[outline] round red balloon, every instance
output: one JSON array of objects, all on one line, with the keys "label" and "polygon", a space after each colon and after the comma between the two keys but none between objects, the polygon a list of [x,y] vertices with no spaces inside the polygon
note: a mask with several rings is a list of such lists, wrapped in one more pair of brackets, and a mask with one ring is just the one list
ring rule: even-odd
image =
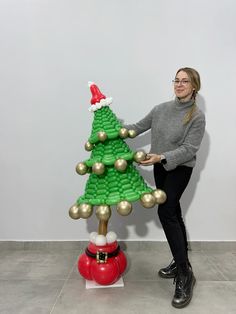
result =
[{"label": "round red balloon", "polygon": [[98,264],[96,260],[92,261],[91,266],[91,273],[92,277],[98,284],[103,285],[110,285],[114,283],[119,279],[120,275],[120,271],[119,266],[115,258],[109,258],[106,263],[102,263]]},{"label": "round red balloon", "polygon": [[123,251],[120,250],[120,251],[117,257],[116,258],[118,262],[120,271],[120,274],[123,274],[127,266],[127,260],[125,254],[124,255]]},{"label": "round red balloon", "polygon": [[92,280],[91,271],[91,263],[93,260],[92,258],[88,256],[84,253],[79,257],[78,264],[78,268],[79,272],[82,276],[83,277],[88,280]]}]

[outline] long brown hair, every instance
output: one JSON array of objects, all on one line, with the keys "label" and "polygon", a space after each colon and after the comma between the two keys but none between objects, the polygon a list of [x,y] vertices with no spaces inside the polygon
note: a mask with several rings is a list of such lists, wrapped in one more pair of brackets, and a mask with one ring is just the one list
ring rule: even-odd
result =
[{"label": "long brown hair", "polygon": [[184,71],[188,76],[192,85],[194,90],[193,91],[192,97],[194,101],[193,104],[190,109],[185,115],[183,123],[186,124],[192,119],[194,114],[196,111],[197,107],[196,102],[196,98],[197,94],[201,87],[201,82],[199,73],[194,69],[189,67],[182,67],[184,68],[180,68],[176,73],[176,77],[180,71]]}]

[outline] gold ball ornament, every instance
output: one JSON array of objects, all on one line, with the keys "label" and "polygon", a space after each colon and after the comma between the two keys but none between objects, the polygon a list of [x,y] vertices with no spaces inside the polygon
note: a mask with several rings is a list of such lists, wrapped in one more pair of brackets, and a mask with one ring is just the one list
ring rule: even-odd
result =
[{"label": "gold ball ornament", "polygon": [[117,159],[114,164],[114,165],[116,169],[117,170],[121,172],[125,171],[127,167],[127,161],[124,159]]},{"label": "gold ball ornament", "polygon": [[105,166],[104,164],[100,162],[97,162],[93,164],[92,168],[92,172],[95,174],[100,175],[104,173],[105,171]]},{"label": "gold ball ornament", "polygon": [[87,173],[88,168],[85,163],[81,162],[77,164],[76,168],[76,172],[81,175],[83,175]]},{"label": "gold ball ornament", "polygon": [[142,204],[145,208],[151,208],[156,204],[156,200],[154,196],[150,193],[146,193],[142,195],[140,200]]},{"label": "gold ball ornament", "polygon": [[86,151],[91,151],[93,149],[94,145],[88,141],[89,142],[86,142],[84,146]]},{"label": "gold ball ornament", "polygon": [[73,219],[79,219],[80,217],[79,210],[79,206],[76,204],[74,204],[69,210],[69,216]]},{"label": "gold ball ornament", "polygon": [[131,213],[132,209],[132,204],[127,201],[122,201],[118,203],[117,206],[117,211],[120,215],[125,216],[129,215]]},{"label": "gold ball ornament", "polygon": [[155,198],[157,204],[162,204],[166,201],[167,197],[166,193],[162,190],[160,189],[156,189],[156,190],[152,192],[152,194]]},{"label": "gold ball ornament", "polygon": [[132,138],[136,137],[137,134],[135,130],[130,130],[128,131],[128,135],[131,139]]},{"label": "gold ball ornament", "polygon": [[129,134],[128,131],[129,130],[125,128],[121,128],[119,131],[119,136],[122,138],[127,138]]},{"label": "gold ball ornament", "polygon": [[83,203],[85,204],[80,204],[79,207],[79,215],[80,217],[85,219],[89,218],[92,215],[93,211],[93,207],[89,204],[87,204]]},{"label": "gold ball ornament", "polygon": [[134,154],[134,158],[135,162],[139,163],[140,162],[145,160],[146,159],[146,155],[148,155],[143,151],[138,151]]},{"label": "gold ball ornament", "polygon": [[111,211],[110,206],[106,205],[101,205],[97,207],[96,211],[96,215],[98,219],[104,221],[108,221],[111,215]]},{"label": "gold ball ornament", "polygon": [[104,142],[107,138],[107,136],[106,132],[102,131],[101,131],[97,133],[97,135],[100,141]]}]

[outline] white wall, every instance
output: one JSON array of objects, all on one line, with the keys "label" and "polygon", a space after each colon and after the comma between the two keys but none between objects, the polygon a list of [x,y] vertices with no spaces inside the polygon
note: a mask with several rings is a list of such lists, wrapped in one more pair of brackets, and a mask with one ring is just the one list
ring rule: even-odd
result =
[{"label": "white wall", "polygon": [[[109,0],[0,0],[0,93],[1,97],[0,134],[1,138],[0,181],[1,210],[0,221],[0,240],[87,240],[89,232],[98,230],[96,217],[85,220],[74,221],[68,217],[68,209],[83,192],[87,178],[79,176],[74,171],[76,163],[90,156],[83,147],[90,133],[93,116],[88,110],[90,97],[87,81],[95,81],[106,95],[113,97],[112,111],[127,123],[135,122],[141,118],[156,104],[173,98],[171,81],[178,67],[189,66],[198,69],[202,78],[202,88],[199,99],[199,106],[206,112],[207,128],[192,179],[183,197],[182,202],[190,240],[236,240],[236,188],[235,146],[236,140],[235,107],[236,47],[236,1],[146,0],[113,1]],[[114,212],[108,229],[116,231],[121,239],[132,240],[165,240],[155,209],[145,209],[137,204],[130,217],[120,217]],[[147,134],[128,143],[134,149],[141,147],[148,149],[150,138]],[[148,182],[153,184],[151,168],[140,170]]]}]

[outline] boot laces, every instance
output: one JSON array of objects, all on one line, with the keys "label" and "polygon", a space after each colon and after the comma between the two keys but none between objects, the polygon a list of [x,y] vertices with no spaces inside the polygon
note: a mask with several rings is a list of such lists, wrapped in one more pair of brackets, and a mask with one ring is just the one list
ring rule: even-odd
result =
[{"label": "boot laces", "polygon": [[176,275],[173,281],[173,284],[177,285],[175,287],[175,296],[176,298],[180,298],[184,296],[185,295],[184,286],[184,279],[180,276]]}]

